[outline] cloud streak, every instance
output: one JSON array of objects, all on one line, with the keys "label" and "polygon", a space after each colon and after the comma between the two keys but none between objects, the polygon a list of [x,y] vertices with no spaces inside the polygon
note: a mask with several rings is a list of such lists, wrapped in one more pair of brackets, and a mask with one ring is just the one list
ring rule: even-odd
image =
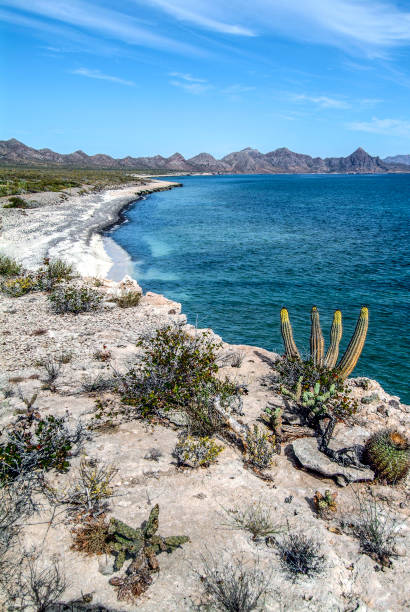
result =
[{"label": "cloud streak", "polygon": [[[223,3],[218,0],[198,0],[194,3],[190,0],[151,0],[151,4],[171,15],[176,19],[188,22],[200,28],[238,36],[252,36],[274,32],[302,41],[329,45],[343,48],[345,52],[360,51],[371,57],[382,57],[387,55],[387,51],[393,47],[410,44],[410,12],[399,8],[390,0],[302,0],[254,0],[251,4],[246,0],[236,0],[233,12],[231,3]],[[235,23],[231,22],[233,14]],[[143,0],[133,0],[138,3]]]},{"label": "cloud streak", "polygon": [[321,108],[332,109],[347,109],[351,108],[351,104],[350,104],[345,101],[338,99],[322,95],[320,96],[313,96],[305,94],[295,94],[291,96],[292,100],[296,102],[308,102],[316,105]]},{"label": "cloud streak", "polygon": [[[201,55],[201,51],[192,45],[156,33],[143,26],[135,17],[113,10],[104,8],[83,0],[29,0],[1,0],[2,4],[11,8],[25,11],[39,15],[44,18],[59,21],[69,25],[88,29],[106,37],[121,41],[127,44],[163,50],[175,53]],[[16,23],[21,22],[22,16],[16,13],[14,17]],[[13,17],[9,15],[9,22]],[[32,28],[36,23],[32,22]]]},{"label": "cloud streak", "polygon": [[347,129],[354,131],[358,131],[383,135],[394,135],[404,137],[410,137],[410,121],[390,118],[381,119],[374,116],[370,121],[355,122],[347,123]]},{"label": "cloud streak", "polygon": [[128,86],[135,86],[135,82],[127,80],[114,76],[109,75],[102,73],[98,70],[92,70],[85,68],[81,68],[70,71],[74,75],[79,75],[85,77],[93,79],[109,81],[112,82]]}]

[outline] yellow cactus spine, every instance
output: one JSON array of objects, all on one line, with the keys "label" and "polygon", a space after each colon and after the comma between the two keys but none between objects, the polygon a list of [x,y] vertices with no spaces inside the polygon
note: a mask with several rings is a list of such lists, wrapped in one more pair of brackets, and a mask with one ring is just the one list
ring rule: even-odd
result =
[{"label": "yellow cactus spine", "polygon": [[314,306],[311,312],[311,327],[310,346],[310,350],[311,358],[315,365],[323,366],[324,350],[324,340],[320,325],[320,321],[318,309]]},{"label": "yellow cactus spine", "polygon": [[369,316],[367,307],[362,307],[360,313],[354,333],[345,353],[339,363],[338,367],[339,373],[342,379],[346,379],[348,377],[355,367],[362,351],[365,342],[368,326],[368,322]]},{"label": "yellow cactus spine", "polygon": [[300,359],[299,353],[293,338],[293,334],[288,312],[286,308],[282,308],[280,313],[281,321],[281,331],[285,349],[286,356],[291,359]]},{"label": "yellow cactus spine", "polygon": [[336,310],[333,317],[333,321],[330,334],[330,344],[325,357],[324,365],[329,369],[333,369],[337,362],[339,351],[339,344],[342,337],[342,314],[340,310]]}]

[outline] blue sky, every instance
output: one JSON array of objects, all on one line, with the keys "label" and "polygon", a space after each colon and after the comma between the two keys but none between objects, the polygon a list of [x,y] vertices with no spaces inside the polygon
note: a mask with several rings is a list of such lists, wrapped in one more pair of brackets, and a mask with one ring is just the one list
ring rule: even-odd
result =
[{"label": "blue sky", "polygon": [[395,2],[387,0],[177,0],[123,0],[119,2],[100,0],[0,0],[2,96],[0,100],[1,140],[14,137],[36,148],[47,147],[65,153],[81,148],[90,154],[102,152],[115,156],[183,153],[187,157],[206,150],[218,157],[251,145],[265,153],[281,146],[316,156],[347,155],[360,145],[378,156],[410,152],[410,0]]}]

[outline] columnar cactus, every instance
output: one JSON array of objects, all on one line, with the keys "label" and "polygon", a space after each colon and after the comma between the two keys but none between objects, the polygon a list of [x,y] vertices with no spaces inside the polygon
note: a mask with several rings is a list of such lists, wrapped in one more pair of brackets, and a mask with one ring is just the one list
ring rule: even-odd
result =
[{"label": "columnar cactus", "polygon": [[[329,369],[338,368],[339,376],[343,381],[349,376],[355,367],[362,351],[367,334],[369,313],[367,307],[362,307],[356,327],[355,331],[345,353],[336,367],[339,349],[339,345],[342,334],[342,317],[340,309],[335,311],[333,321],[330,337],[331,341],[325,360],[323,359],[324,351],[324,342],[320,326],[319,315],[317,308],[313,306],[311,316],[312,322],[310,343],[311,345],[311,358],[316,366],[324,366]],[[289,359],[300,359],[300,355],[294,341],[287,308],[281,308],[281,330],[285,348],[286,357]]]},{"label": "columnar cactus", "polygon": [[293,334],[288,312],[286,308],[282,308],[280,313],[281,319],[281,330],[285,348],[287,358],[300,359],[299,353],[293,338]]},{"label": "columnar cactus", "polygon": [[342,379],[346,379],[355,367],[362,351],[366,338],[368,326],[368,308],[364,307],[361,310],[355,331],[349,344],[347,349],[338,365],[339,374]]},{"label": "columnar cactus", "polygon": [[311,358],[314,364],[319,366],[323,366],[324,350],[324,340],[320,325],[320,321],[318,309],[314,305],[311,312],[311,325],[310,348],[310,352]]},{"label": "columnar cactus", "polygon": [[332,325],[330,335],[330,344],[325,357],[324,365],[329,369],[333,369],[336,365],[338,357],[339,351],[339,345],[342,335],[342,314],[340,310],[336,310],[334,313]]}]

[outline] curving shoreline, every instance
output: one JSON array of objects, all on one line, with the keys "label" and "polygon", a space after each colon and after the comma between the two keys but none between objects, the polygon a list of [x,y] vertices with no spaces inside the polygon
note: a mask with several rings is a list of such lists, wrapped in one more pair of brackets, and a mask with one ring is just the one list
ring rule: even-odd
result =
[{"label": "curving shoreline", "polygon": [[50,193],[33,194],[25,198],[33,207],[29,209],[1,209],[0,253],[4,253],[14,258],[28,269],[35,269],[40,265],[45,257],[60,258],[72,264],[82,276],[93,276],[103,278],[123,276],[131,270],[130,258],[126,252],[109,237],[102,237],[102,233],[115,225],[123,219],[122,212],[131,204],[146,194],[171,189],[181,185],[175,182],[150,180],[144,184],[135,184],[120,188],[109,189],[93,194],[79,195],[76,190],[50,198]]}]

